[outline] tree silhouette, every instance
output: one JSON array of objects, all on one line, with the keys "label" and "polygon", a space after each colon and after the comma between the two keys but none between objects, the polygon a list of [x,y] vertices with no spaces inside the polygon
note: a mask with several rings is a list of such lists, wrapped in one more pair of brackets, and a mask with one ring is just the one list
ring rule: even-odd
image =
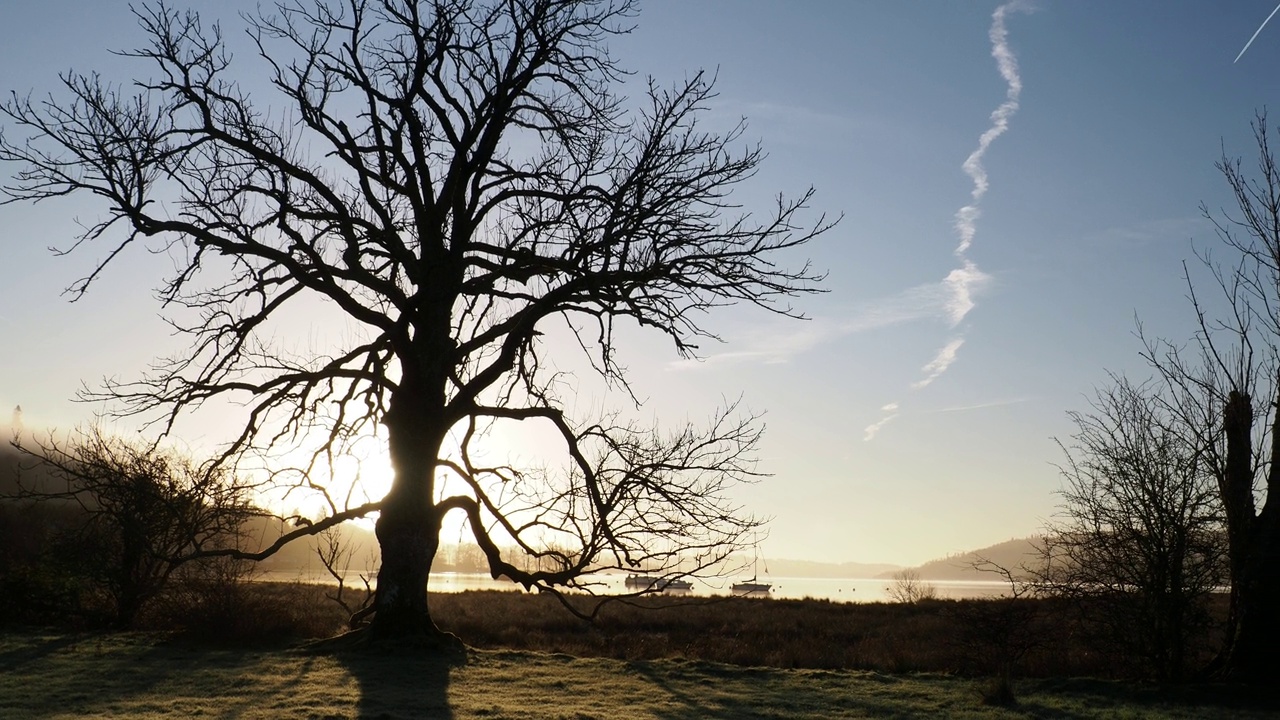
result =
[{"label": "tree silhouette", "polygon": [[1259,113],[1253,124],[1257,153],[1255,173],[1246,172],[1239,160],[1223,156],[1217,165],[1232,192],[1237,212],[1201,210],[1215,226],[1223,259],[1206,250],[1199,255],[1222,294],[1223,315],[1215,318],[1188,272],[1186,282],[1199,329],[1191,348],[1145,337],[1145,356],[1167,384],[1171,407],[1197,451],[1212,470],[1224,514],[1231,593],[1228,639],[1214,667],[1221,677],[1270,684],[1280,673],[1280,659],[1274,651],[1280,643],[1280,334],[1280,168],[1270,147],[1266,113]]},{"label": "tree silhouette", "polygon": [[[107,209],[74,243],[106,245],[95,269],[68,289],[77,298],[131,245],[151,243],[180,259],[158,296],[192,347],[133,383],[108,382],[95,396],[116,402],[119,413],[158,417],[166,431],[186,412],[216,399],[244,403],[246,420],[225,453],[228,460],[325,433],[316,461],[373,432],[385,436],[395,476],[384,499],[354,508],[335,505],[331,516],[288,534],[273,546],[377,509],[381,554],[371,635],[438,637],[427,606],[427,580],[445,514],[463,513],[494,574],[543,591],[573,587],[587,571],[621,567],[675,575],[708,572],[746,544],[760,524],[730,501],[729,487],[754,478],[759,424],[730,403],[706,424],[661,431],[612,417],[580,418],[565,410],[566,383],[549,367],[545,331],[567,328],[597,373],[625,395],[631,390],[615,352],[615,331],[628,323],[661,333],[685,357],[715,335],[704,324],[708,310],[738,301],[797,318],[787,298],[815,290],[821,277],[806,262],[788,270],[786,254],[831,227],[824,219],[801,220],[812,191],[778,202],[761,221],[737,209],[729,195],[760,166],[762,150],[741,144],[742,124],[722,134],[700,130],[696,120],[713,95],[712,80],[700,72],[669,88],[650,80],[635,106],[614,91],[627,77],[607,51],[607,39],[628,31],[635,13],[630,0],[348,0],[286,3],[246,19],[249,34],[269,69],[275,104],[260,107],[227,75],[231,62],[219,28],[160,3],[134,10],[150,42],[123,55],[151,63],[153,73],[132,94],[93,75],[66,74],[61,95],[38,102],[14,95],[2,110],[26,136],[0,138],[0,158],[20,164],[5,202],[94,194]],[[540,423],[557,435],[565,460],[562,468],[488,466],[473,452],[485,431],[500,423]],[[359,328],[345,345],[317,357],[298,357],[272,343],[293,307],[318,298]],[[511,546],[537,562],[517,562]]]},{"label": "tree silhouette", "polygon": [[1159,382],[1137,383],[1113,373],[1110,384],[1097,390],[1089,411],[1068,413],[1076,429],[1068,444],[1058,441],[1064,453],[1061,513],[1038,544],[1039,561],[1029,569],[1037,592],[1072,599],[1108,650],[1127,649],[1140,656],[1160,681],[1180,681],[1192,666],[1194,639],[1209,622],[1209,598],[1225,582],[1225,539],[1222,532],[1222,509],[1212,470],[1195,437],[1186,433]]},{"label": "tree silhouette", "polygon": [[34,477],[20,479],[17,493],[0,494],[0,499],[52,503],[76,509],[59,539],[79,566],[76,571],[102,588],[112,601],[114,627],[131,628],[144,606],[163,591],[170,581],[211,550],[229,552],[241,545],[242,531],[249,520],[267,515],[249,502],[254,488],[212,462],[198,462],[174,450],[107,434],[100,426],[77,431],[62,443],[52,436],[31,446],[18,446]]}]

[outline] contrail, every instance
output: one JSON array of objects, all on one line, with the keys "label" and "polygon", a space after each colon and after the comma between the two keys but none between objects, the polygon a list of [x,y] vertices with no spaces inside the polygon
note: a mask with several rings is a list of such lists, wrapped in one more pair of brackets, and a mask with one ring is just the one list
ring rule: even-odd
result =
[{"label": "contrail", "polygon": [[[974,291],[990,279],[966,255],[975,237],[981,201],[989,189],[989,180],[982,161],[991,144],[1008,130],[1010,120],[1019,108],[1019,101],[1022,85],[1016,58],[1008,44],[1008,34],[1005,22],[1007,14],[1024,7],[1020,0],[1014,0],[1000,6],[994,11],[989,36],[992,47],[991,54],[1007,87],[1005,100],[990,114],[991,125],[979,138],[978,146],[965,160],[962,167],[973,183],[970,202],[955,212],[954,228],[960,240],[954,252],[961,264],[947,276],[944,283],[950,294],[946,306],[950,327],[956,328],[975,305]],[[945,344],[930,362],[921,368],[925,377],[911,384],[911,390],[916,391],[926,387],[948,370],[955,360],[965,340],[961,332]],[[864,441],[871,441],[889,421],[898,415],[900,404],[896,401],[881,408],[887,415],[864,430]]]},{"label": "contrail", "polygon": [[1233,62],[1233,64],[1237,63],[1238,61],[1248,49],[1261,32],[1266,25],[1279,10],[1280,12],[1280,4],[1278,4],[1262,23],[1244,46]]},{"label": "contrail", "polygon": [[996,59],[998,68],[1008,87],[1005,100],[991,115],[992,126],[980,136],[979,145],[964,162],[963,169],[970,177],[974,184],[971,196],[972,202],[956,212],[955,227],[960,236],[960,243],[956,250],[956,255],[962,255],[971,245],[976,229],[976,221],[980,215],[978,204],[989,189],[989,183],[982,160],[990,145],[1007,130],[1010,119],[1019,108],[1019,99],[1022,88],[1016,58],[1007,44],[1006,14],[1020,6],[1019,1],[1001,5],[993,14],[993,21],[989,34],[992,45],[992,56]]}]

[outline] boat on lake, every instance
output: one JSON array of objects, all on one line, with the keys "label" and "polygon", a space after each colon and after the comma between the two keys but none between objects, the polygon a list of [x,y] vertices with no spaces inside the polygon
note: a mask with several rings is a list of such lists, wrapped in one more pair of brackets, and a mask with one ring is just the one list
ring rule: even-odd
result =
[{"label": "boat on lake", "polygon": [[651,587],[658,582],[659,578],[643,575],[628,574],[623,585],[629,589],[646,589]]},{"label": "boat on lake", "polygon": [[632,574],[627,576],[624,582],[626,588],[639,590],[654,589],[659,591],[680,590],[685,591],[692,590],[693,586],[691,581],[680,579],[669,579],[643,575]]},{"label": "boat on lake", "polygon": [[766,594],[770,592],[772,588],[772,584],[758,582],[754,577],[750,581],[732,584],[731,589],[733,593],[742,594]]},{"label": "boat on lake", "polygon": [[[758,543],[754,548],[753,575],[748,581],[731,584],[731,591],[735,594],[747,595],[760,594],[768,594],[772,588],[772,583],[759,582],[759,570],[760,560]],[[768,573],[767,564],[764,571]]]}]

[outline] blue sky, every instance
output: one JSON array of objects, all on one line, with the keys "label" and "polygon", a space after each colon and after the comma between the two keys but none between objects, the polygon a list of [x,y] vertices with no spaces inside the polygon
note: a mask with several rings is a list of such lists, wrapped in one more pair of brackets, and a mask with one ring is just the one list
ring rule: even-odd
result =
[{"label": "blue sky", "polygon": [[[973,202],[974,178],[963,167],[1010,91],[992,53],[993,2],[767,2],[763,0],[643,1],[636,31],[611,43],[622,64],[643,76],[672,81],[703,68],[718,73],[719,95],[705,118],[709,127],[726,127],[742,116],[770,156],[737,200],[764,209],[774,193],[818,188],[813,208],[845,219],[804,253],[829,272],[825,295],[800,300],[811,321],[797,324],[736,307],[710,320],[726,344],[706,347],[702,363],[680,362],[668,346],[639,333],[624,354],[645,404],[640,413],[671,421],[704,417],[726,397],[768,414],[761,466],[773,477],[740,493],[745,507],[774,518],[764,551],[767,556],[913,563],[1035,532],[1055,510],[1059,453],[1051,438],[1071,432],[1065,411],[1080,408],[1109,369],[1145,377],[1134,329],[1137,316],[1153,334],[1183,340],[1193,332],[1180,274],[1196,243],[1211,247],[1214,235],[1197,208],[1231,202],[1213,165],[1221,153],[1251,156],[1250,121],[1280,90],[1280,21],[1266,28],[1238,63],[1231,62],[1274,6],[1271,2],[1040,0],[1005,14],[1005,41],[1022,87],[1007,126],[980,158],[988,182],[967,252],[957,256],[956,213]],[[0,407],[23,405],[26,425],[68,427],[89,417],[94,408],[69,402],[82,381],[137,375],[153,357],[176,349],[149,293],[170,265],[166,257],[135,253],[75,305],[59,294],[95,256],[53,257],[45,248],[71,238],[73,217],[93,218],[94,206],[76,201],[0,209]],[[0,90],[43,91],[69,66],[127,80],[134,66],[104,51],[141,42],[124,1],[50,0],[0,5]],[[197,446],[216,442],[236,414],[228,409],[190,425],[184,439]],[[974,305],[956,321],[955,296],[944,280],[968,261]],[[232,9],[250,3],[193,3],[238,28]]]}]

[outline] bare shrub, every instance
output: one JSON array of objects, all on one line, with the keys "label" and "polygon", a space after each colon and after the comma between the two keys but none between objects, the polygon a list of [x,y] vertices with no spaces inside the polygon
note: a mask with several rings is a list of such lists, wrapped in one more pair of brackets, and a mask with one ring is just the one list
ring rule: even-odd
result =
[{"label": "bare shrub", "polygon": [[1063,466],[1062,512],[1041,542],[1039,563],[1032,571],[1040,591],[1076,600],[1102,651],[1130,656],[1137,668],[1164,681],[1179,681],[1192,667],[1191,641],[1209,625],[1208,598],[1226,579],[1226,537],[1216,481],[1202,446],[1184,431],[1171,411],[1169,399],[1158,385],[1134,383],[1113,374],[1111,385],[1097,391],[1090,412],[1069,413],[1077,428],[1069,445],[1060,443],[1067,459]]},{"label": "bare shrub", "polygon": [[349,576],[355,550],[351,545],[343,543],[341,534],[336,526],[325,530],[318,536],[315,551],[322,565],[337,584],[335,589],[326,592],[325,596],[344,610],[349,617],[348,626],[353,629],[361,625],[366,617],[371,613],[370,608],[375,596],[372,584],[377,555],[371,550],[365,562],[365,571],[358,576],[363,586],[363,590],[353,591],[357,597],[353,598],[347,592],[348,588],[347,581]]},{"label": "bare shrub", "polygon": [[937,599],[938,595],[936,586],[923,580],[917,570],[907,569],[894,574],[892,584],[885,590],[894,602],[913,604],[923,601]]},{"label": "bare shrub", "polygon": [[188,639],[219,644],[252,645],[288,640],[330,637],[344,628],[344,614],[326,598],[327,587],[308,583],[280,583],[258,581],[255,563],[229,558],[213,558],[187,564],[167,586],[163,593],[139,619],[138,626],[143,629],[173,632]]},{"label": "bare shrub", "polygon": [[1009,708],[1016,704],[1013,681],[1024,658],[1049,638],[1042,625],[1043,603],[1034,602],[1035,584],[1018,580],[1013,570],[981,558],[972,565],[975,569],[998,575],[1008,587],[1008,591],[999,597],[977,599],[957,604],[951,614],[959,623],[950,640],[962,655],[968,671],[988,675],[980,687],[983,704]]},{"label": "bare shrub", "polygon": [[260,512],[248,502],[250,487],[240,482],[230,471],[211,463],[200,463],[176,451],[151,444],[109,435],[98,426],[76,433],[65,443],[51,438],[32,447],[18,445],[36,481],[18,478],[18,490],[7,499],[56,507],[63,522],[42,540],[43,563],[88,582],[110,599],[114,626],[130,628],[146,604],[159,595],[175,573],[203,551],[236,546],[243,523]]}]

